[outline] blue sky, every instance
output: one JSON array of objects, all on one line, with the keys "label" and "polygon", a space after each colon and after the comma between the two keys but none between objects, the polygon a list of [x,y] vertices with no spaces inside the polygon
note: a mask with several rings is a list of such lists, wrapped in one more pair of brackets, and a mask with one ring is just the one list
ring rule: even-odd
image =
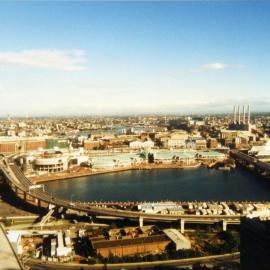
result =
[{"label": "blue sky", "polygon": [[225,112],[230,111],[234,103],[250,103],[254,111],[269,111],[270,99],[270,38],[269,34],[270,22],[270,1],[232,1],[156,2],[22,2],[15,2],[0,2],[0,96],[1,102],[0,115],[31,115],[102,114],[162,113]]}]

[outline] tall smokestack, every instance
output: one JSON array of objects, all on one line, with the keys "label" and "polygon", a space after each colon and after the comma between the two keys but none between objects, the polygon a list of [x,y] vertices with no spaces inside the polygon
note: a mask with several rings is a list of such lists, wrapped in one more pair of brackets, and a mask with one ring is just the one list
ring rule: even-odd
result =
[{"label": "tall smokestack", "polygon": [[238,105],[237,114],[238,112],[238,124],[240,124],[241,120],[241,114],[240,109],[240,105]]},{"label": "tall smokestack", "polygon": [[236,124],[236,105],[234,105],[233,108],[233,123]]},{"label": "tall smokestack", "polygon": [[245,105],[243,105],[243,124],[245,124]]},{"label": "tall smokestack", "polygon": [[248,113],[247,111],[248,117],[248,124],[250,124],[250,105],[248,105]]}]

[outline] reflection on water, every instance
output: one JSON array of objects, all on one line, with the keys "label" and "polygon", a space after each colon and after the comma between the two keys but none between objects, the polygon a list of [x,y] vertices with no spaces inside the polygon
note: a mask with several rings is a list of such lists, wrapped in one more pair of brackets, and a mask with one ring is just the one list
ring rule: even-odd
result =
[{"label": "reflection on water", "polygon": [[242,200],[240,201],[249,200],[253,201],[270,200],[270,181],[254,174],[243,169],[238,169],[231,173],[215,170],[208,170],[204,168],[190,170],[169,169],[161,170],[152,170],[130,171],[77,178],[46,183],[46,190],[51,191],[56,196],[68,199],[72,196],[73,200],[84,201],[145,201],[170,200],[184,201],[203,200]]}]

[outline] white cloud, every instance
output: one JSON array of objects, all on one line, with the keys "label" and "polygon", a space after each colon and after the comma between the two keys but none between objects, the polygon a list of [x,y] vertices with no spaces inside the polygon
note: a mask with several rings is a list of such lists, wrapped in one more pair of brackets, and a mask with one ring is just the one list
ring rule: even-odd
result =
[{"label": "white cloud", "polygon": [[231,67],[232,67],[232,65],[228,65],[223,63],[218,63],[218,62],[216,63],[212,63],[203,65],[201,68],[204,70],[220,70],[225,69]]},{"label": "white cloud", "polygon": [[86,60],[85,58],[85,54],[83,50],[61,50],[55,49],[51,50],[47,49],[35,49],[33,50],[24,50],[19,52],[11,51],[0,52],[0,65],[5,67],[10,66],[18,67],[37,68],[51,69],[55,70],[70,71],[79,71],[84,69]]},{"label": "white cloud", "polygon": [[242,68],[246,66],[239,64],[228,64],[216,62],[217,63],[212,63],[206,64],[202,66],[201,65],[201,70],[221,70],[231,68]]}]

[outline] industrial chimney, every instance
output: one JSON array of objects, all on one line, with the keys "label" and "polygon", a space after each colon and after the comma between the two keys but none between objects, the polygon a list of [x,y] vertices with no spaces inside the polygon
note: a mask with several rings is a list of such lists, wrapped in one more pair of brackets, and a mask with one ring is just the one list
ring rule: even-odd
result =
[{"label": "industrial chimney", "polygon": [[236,105],[234,105],[233,108],[233,123],[236,124]]},{"label": "industrial chimney", "polygon": [[243,105],[243,124],[245,124],[245,105]]},{"label": "industrial chimney", "polygon": [[248,113],[247,111],[248,117],[247,115],[248,119],[248,124],[250,124],[250,105],[248,105]]},{"label": "industrial chimney", "polygon": [[238,105],[238,111],[237,109],[238,117],[238,123],[240,126],[241,120],[241,114],[240,109],[240,105]]}]

